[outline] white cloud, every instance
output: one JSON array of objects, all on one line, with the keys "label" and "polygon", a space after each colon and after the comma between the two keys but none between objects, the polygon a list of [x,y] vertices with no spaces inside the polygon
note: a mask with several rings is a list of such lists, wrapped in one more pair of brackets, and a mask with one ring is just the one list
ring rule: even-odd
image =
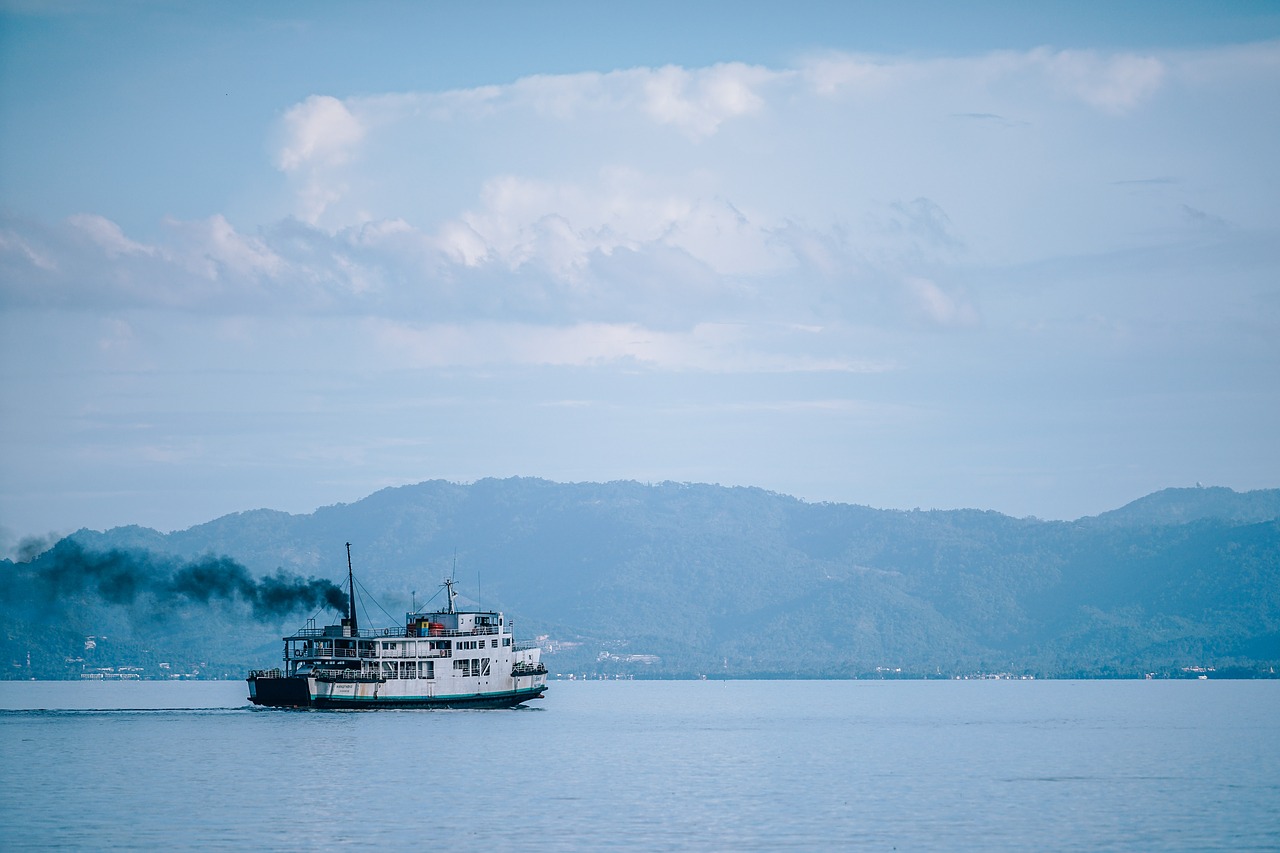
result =
[{"label": "white cloud", "polygon": [[[116,223],[98,215],[77,215],[50,229],[16,221],[14,231],[24,235],[7,248],[0,240],[0,261],[11,271],[0,279],[0,291],[16,304],[118,307],[148,306],[201,311],[234,310],[257,311],[271,306],[294,271],[264,240],[239,233],[223,215],[195,221],[165,220],[164,239],[149,245],[130,239]],[[58,259],[56,264],[41,261],[44,255]],[[24,251],[22,247],[35,244],[40,249]]]},{"label": "white cloud", "polygon": [[[702,68],[672,66],[554,75],[533,75],[504,86],[488,86],[437,93],[406,93],[355,98],[344,103],[362,118],[360,125],[375,125],[422,118],[432,122],[472,122],[526,111],[545,120],[557,122],[585,121],[597,116],[640,116],[660,127],[671,128],[693,142],[714,136],[726,122],[760,113],[768,106],[764,90],[793,74],[741,63],[724,63]],[[311,99],[295,108],[300,109],[310,104]],[[325,113],[334,108],[326,104]]]},{"label": "white cloud", "polygon": [[136,344],[137,336],[134,326],[126,320],[116,317],[105,318],[102,324],[103,328],[98,341],[98,348],[104,353],[130,350]]},{"label": "white cloud", "polygon": [[330,167],[347,163],[365,134],[365,129],[342,101],[328,95],[313,95],[285,112],[282,121],[285,137],[276,158],[278,167],[284,172],[293,172],[303,168]]},{"label": "white cloud", "polygon": [[[694,70],[674,66],[524,78],[509,85],[439,93],[412,93],[347,99],[309,98],[287,113],[288,137],[280,162],[297,171],[296,210],[302,220],[334,231],[361,221],[400,218],[435,236],[440,253],[465,267],[541,268],[564,282],[582,282],[594,254],[659,244],[680,249],[722,275],[759,275],[797,266],[796,252],[778,241],[778,233],[821,235],[844,228],[865,257],[876,257],[875,235],[856,233],[867,212],[925,197],[949,212],[947,239],[979,250],[999,244],[969,240],[966,220],[990,226],[989,210],[1016,200],[1019,189],[1046,180],[1070,191],[1080,171],[1098,169],[1072,149],[1073,134],[1090,135],[1089,117],[1061,112],[1063,98],[1088,103],[1102,119],[1130,114],[1172,79],[1167,69],[1185,58],[1041,49],[964,58],[914,59],[826,55],[781,71],[733,62]],[[1044,139],[1035,120],[1057,110],[1069,124],[1059,141]],[[939,128],[941,120],[977,115],[1002,117],[1001,121]],[[330,126],[338,128],[327,148],[318,141]],[[1039,240],[1054,240],[1055,230],[1041,228]],[[357,161],[350,155],[356,146],[371,152]],[[1130,154],[1123,147],[1107,153],[1110,158]]]},{"label": "white cloud", "polygon": [[415,369],[525,365],[579,367],[621,363],[654,370],[723,373],[782,373],[805,372],[879,373],[894,369],[891,363],[882,360],[824,357],[778,349],[780,338],[814,333],[808,330],[707,323],[677,332],[657,330],[632,323],[584,323],[562,326],[499,323],[414,325],[388,319],[368,321],[369,338],[376,341],[388,363]]},{"label": "white cloud", "polygon": [[221,215],[215,215],[205,220],[190,222],[170,220],[166,223],[178,237],[185,251],[172,257],[181,265],[210,280],[224,279],[239,283],[275,277],[283,271],[285,266],[283,259],[268,247],[262,240],[242,235]]},{"label": "white cloud", "polygon": [[827,97],[850,93],[873,94],[882,92],[903,76],[904,69],[911,67],[900,61],[879,61],[861,57],[838,54],[830,54],[809,59],[801,65],[800,72],[807,84],[818,94]]},{"label": "white cloud", "polygon": [[[1167,78],[1168,64],[1159,57],[1129,53],[1102,54],[1096,51],[1060,50],[1043,47],[1028,51],[999,51],[983,56],[964,58],[912,59],[827,55],[813,58],[801,66],[800,75],[817,94],[827,97],[885,98],[891,93],[896,98],[915,99],[923,86],[944,91],[967,87],[981,99],[1014,86],[1035,89],[1047,82],[1053,93],[1079,100],[1110,114],[1126,113],[1158,91]],[[1000,117],[992,110],[960,110],[960,114]]]},{"label": "white cloud", "polygon": [[724,199],[666,190],[663,178],[651,181],[633,171],[612,169],[590,184],[546,182],[507,175],[487,181],[481,193],[480,206],[441,226],[437,239],[442,251],[469,267],[495,262],[512,271],[526,266],[546,271],[555,281],[574,286],[584,283],[594,254],[607,256],[619,249],[638,251],[657,246],[679,249],[721,276],[757,276],[773,274],[795,265],[789,249],[778,244],[772,232],[780,223],[755,221]]},{"label": "white cloud", "polygon": [[976,325],[978,321],[978,314],[974,307],[957,295],[948,293],[931,280],[918,277],[909,277],[904,282],[919,314],[932,323],[942,327],[960,327]]},{"label": "white cloud", "polygon": [[114,258],[123,255],[156,255],[156,249],[128,239],[117,224],[101,216],[93,214],[79,214],[69,217],[68,221],[71,225],[85,233],[90,239],[102,249],[108,258]]},{"label": "white cloud", "polygon": [[1152,95],[1159,89],[1166,75],[1165,63],[1155,57],[1126,54],[1102,56],[1092,51],[1052,51],[1040,49],[1029,54],[1030,61],[1044,68],[1057,87],[1095,107],[1116,114],[1124,113]]},{"label": "white cloud", "polygon": [[344,181],[332,179],[334,170],[349,163],[366,133],[364,125],[348,108],[344,102],[328,95],[313,95],[286,111],[281,121],[283,138],[276,156],[276,164],[280,170],[299,179],[296,213],[305,221],[315,223],[331,205],[339,200],[348,189]]},{"label": "white cloud", "polygon": [[775,78],[776,74],[766,69],[732,62],[694,71],[674,66],[668,66],[646,73],[643,85],[645,111],[655,122],[674,126],[694,139],[702,139],[715,133],[725,121],[758,112],[764,107],[764,100],[757,92],[757,88]]},{"label": "white cloud", "polygon": [[[10,260],[26,264],[35,269],[45,273],[58,271],[59,265],[52,255],[35,247],[30,240],[23,237],[15,229],[0,229],[0,255]],[[17,281],[10,281],[11,286],[16,285]]]},{"label": "white cloud", "polygon": [[[50,230],[13,223],[0,234],[5,291],[12,300],[58,300],[91,293],[94,300],[186,306],[192,310],[341,311],[436,322],[542,323],[564,327],[639,325],[675,332],[710,324],[761,320],[948,326],[976,324],[980,292],[966,270],[1072,255],[1098,254],[1153,240],[1176,241],[1198,223],[1184,211],[1208,211],[1245,229],[1266,220],[1267,210],[1241,211],[1229,189],[1235,164],[1204,150],[1203,135],[1169,132],[1196,119],[1179,101],[1193,83],[1198,96],[1280,76],[1280,44],[1241,49],[1241,72],[1230,74],[1232,51],[1151,55],[1041,49],[936,60],[826,55],[785,70],[733,63],[695,69],[668,67],[525,78],[506,86],[340,99],[315,94],[281,114],[276,164],[287,178],[296,217],[273,223],[233,223],[220,213],[195,221],[171,221],[161,238],[139,241],[105,217],[86,213]],[[1179,177],[1151,193],[1115,193],[1122,182],[1153,173]],[[1221,113],[1246,130],[1255,119],[1243,106]]]},{"label": "white cloud", "polygon": [[[614,109],[616,99],[613,93],[615,76],[592,71],[574,74],[538,75],[522,78],[507,89],[513,102],[527,101],[536,113],[558,121],[571,120],[584,112]],[[487,87],[482,90],[495,99],[505,91],[499,87]],[[475,104],[478,99],[473,98],[460,102],[469,106]]]},{"label": "white cloud", "polygon": [[452,262],[468,267],[476,267],[490,257],[489,244],[468,222],[455,221],[446,223],[441,226],[437,239],[437,244]]}]

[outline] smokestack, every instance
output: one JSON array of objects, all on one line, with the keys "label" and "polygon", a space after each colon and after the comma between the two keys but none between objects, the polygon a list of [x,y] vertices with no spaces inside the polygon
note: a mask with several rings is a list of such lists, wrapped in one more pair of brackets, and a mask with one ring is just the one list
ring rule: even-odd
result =
[{"label": "smokestack", "polygon": [[359,637],[357,621],[356,604],[354,589],[354,582],[351,558],[351,543],[346,543],[349,574],[349,585],[348,604],[349,610],[348,619],[348,623],[350,631],[350,636]]}]

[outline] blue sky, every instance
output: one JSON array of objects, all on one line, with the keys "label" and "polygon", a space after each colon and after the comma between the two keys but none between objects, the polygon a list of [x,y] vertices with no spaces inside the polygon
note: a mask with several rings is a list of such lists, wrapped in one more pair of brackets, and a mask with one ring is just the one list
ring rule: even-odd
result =
[{"label": "blue sky", "polygon": [[256,506],[301,512],[423,479],[526,475],[553,479],[717,482],[879,507],[977,507],[1057,519],[1097,513],[1162,487],[1203,482],[1243,489],[1280,486],[1280,28],[1276,4],[1064,4],[679,3],[280,4],[12,2],[0,5],[0,517],[7,538],[134,523],[170,530]]}]

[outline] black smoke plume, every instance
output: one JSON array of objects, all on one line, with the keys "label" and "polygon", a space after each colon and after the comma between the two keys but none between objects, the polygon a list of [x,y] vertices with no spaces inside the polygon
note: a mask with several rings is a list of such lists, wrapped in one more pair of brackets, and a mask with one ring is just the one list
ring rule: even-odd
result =
[{"label": "black smoke plume", "polygon": [[257,618],[281,617],[300,610],[311,610],[323,606],[345,613],[348,599],[343,589],[330,581],[287,574],[281,570],[260,580],[254,578],[245,567],[231,558],[210,556],[193,561],[183,562],[144,551],[113,549],[103,552],[89,552],[73,540],[64,539],[35,559],[31,565],[51,597],[59,599],[89,592],[114,604],[131,604],[146,595],[163,605],[186,601],[203,603],[239,600],[249,604]]}]

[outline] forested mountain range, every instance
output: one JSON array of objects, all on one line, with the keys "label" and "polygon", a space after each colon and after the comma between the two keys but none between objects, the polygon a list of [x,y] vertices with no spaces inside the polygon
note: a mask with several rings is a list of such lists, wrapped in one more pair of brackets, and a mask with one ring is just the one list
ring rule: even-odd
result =
[{"label": "forested mountain range", "polygon": [[[346,543],[351,542],[362,625],[392,625],[436,595],[442,578],[455,575],[463,601],[508,612],[521,635],[540,640],[551,673],[686,677],[931,677],[999,673],[1053,677],[1269,675],[1280,661],[1280,489],[1239,493],[1223,488],[1166,489],[1104,514],[1069,522],[1013,518],[989,511],[895,511],[843,504],[811,503],[758,489],[671,483],[558,483],[519,477],[464,485],[435,481],[380,491],[362,500],[298,515],[255,509],[168,534],[137,527],[79,532],[30,560],[0,563],[6,582],[0,595],[6,629],[0,654],[9,677],[74,677],[128,661],[142,674],[231,675],[279,661],[279,637],[315,613],[320,623],[333,614],[320,599],[269,599],[267,587],[313,593],[346,579]],[[222,585],[202,595],[180,586],[194,578]],[[144,582],[127,573],[136,556]]]}]

